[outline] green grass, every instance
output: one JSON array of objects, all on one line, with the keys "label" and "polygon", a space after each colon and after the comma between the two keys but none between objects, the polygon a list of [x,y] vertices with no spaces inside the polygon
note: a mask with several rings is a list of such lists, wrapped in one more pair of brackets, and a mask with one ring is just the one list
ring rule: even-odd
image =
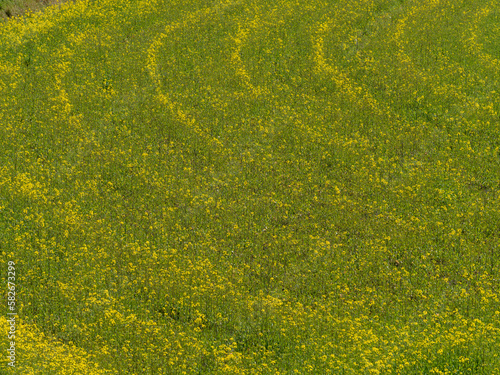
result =
[{"label": "green grass", "polygon": [[492,1],[398,1],[394,0],[318,1],[81,1],[62,4],[0,23],[0,247],[3,262],[16,261],[20,329],[17,340],[18,374],[59,374],[496,374],[500,373],[499,227],[500,147],[498,123],[498,5]]}]

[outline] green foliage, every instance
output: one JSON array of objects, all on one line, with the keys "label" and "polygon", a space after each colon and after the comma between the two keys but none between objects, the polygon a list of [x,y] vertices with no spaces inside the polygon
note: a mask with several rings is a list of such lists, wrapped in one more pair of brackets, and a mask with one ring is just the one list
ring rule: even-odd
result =
[{"label": "green foliage", "polygon": [[80,0],[25,14],[0,25],[0,251],[3,261],[15,260],[22,292],[19,296],[19,373],[82,374],[500,374],[499,241],[500,166],[498,132],[498,18],[499,6],[493,1],[296,0],[172,1]]}]

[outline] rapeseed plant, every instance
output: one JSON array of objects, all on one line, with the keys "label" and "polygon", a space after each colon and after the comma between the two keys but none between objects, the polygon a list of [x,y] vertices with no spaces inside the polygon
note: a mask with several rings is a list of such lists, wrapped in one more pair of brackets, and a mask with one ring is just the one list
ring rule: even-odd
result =
[{"label": "rapeseed plant", "polygon": [[29,13],[0,24],[0,223],[4,264],[15,260],[19,287],[18,373],[74,374],[491,374],[500,373],[498,347],[500,340],[498,226],[499,219],[498,96],[497,5],[495,1],[337,0],[132,1],[80,0]]}]

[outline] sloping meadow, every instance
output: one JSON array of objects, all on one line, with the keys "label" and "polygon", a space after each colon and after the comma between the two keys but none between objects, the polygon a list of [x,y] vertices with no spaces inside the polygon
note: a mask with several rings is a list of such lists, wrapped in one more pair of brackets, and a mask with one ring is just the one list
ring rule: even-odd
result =
[{"label": "sloping meadow", "polygon": [[378,0],[300,1],[274,0],[194,1],[83,0],[52,7],[0,24],[0,244],[2,264],[16,263],[20,327],[16,346],[17,368],[12,373],[35,374],[500,374],[499,232],[500,228],[499,137],[500,7],[496,1],[439,0],[427,1]]}]

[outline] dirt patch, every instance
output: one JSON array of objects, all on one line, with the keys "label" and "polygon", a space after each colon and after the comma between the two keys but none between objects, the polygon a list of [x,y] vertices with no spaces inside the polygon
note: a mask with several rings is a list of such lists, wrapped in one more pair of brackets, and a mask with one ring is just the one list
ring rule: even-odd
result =
[{"label": "dirt patch", "polygon": [[7,20],[11,18],[16,17],[22,15],[28,11],[34,12],[39,11],[48,6],[63,3],[69,0],[0,0],[0,19]]}]

